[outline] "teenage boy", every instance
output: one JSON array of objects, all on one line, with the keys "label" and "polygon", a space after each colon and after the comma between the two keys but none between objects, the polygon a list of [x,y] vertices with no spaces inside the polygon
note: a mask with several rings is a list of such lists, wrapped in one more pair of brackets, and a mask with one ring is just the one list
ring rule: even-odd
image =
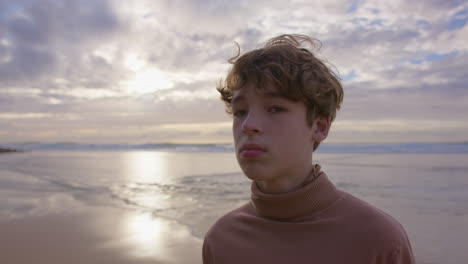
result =
[{"label": "teenage boy", "polygon": [[310,263],[329,264],[414,263],[411,247],[404,229],[398,222],[386,213],[351,195],[336,188],[317,164],[312,163],[312,153],[327,136],[330,126],[343,99],[343,90],[339,80],[333,72],[308,49],[303,48],[302,44],[316,45],[316,41],[304,35],[282,35],[268,41],[264,47],[233,58],[229,60],[233,65],[226,78],[217,88],[226,104],[226,109],[233,117],[233,134],[237,160],[244,174],[252,181],[250,202],[220,218],[206,234],[203,246],[203,264],[291,263],[295,264]]}]

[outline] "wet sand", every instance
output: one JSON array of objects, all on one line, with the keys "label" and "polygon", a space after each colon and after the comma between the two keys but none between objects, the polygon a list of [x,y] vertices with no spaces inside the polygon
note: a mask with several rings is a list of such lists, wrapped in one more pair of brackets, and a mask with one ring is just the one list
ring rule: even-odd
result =
[{"label": "wet sand", "polygon": [[172,221],[154,217],[147,213],[128,212],[123,210],[107,208],[91,208],[83,212],[67,214],[57,214],[29,217],[20,219],[0,220],[0,263],[13,263],[17,264],[30,263],[72,263],[111,263],[115,264],[124,263],[176,263],[184,264],[201,263],[201,249],[202,241],[192,236],[186,228]]}]

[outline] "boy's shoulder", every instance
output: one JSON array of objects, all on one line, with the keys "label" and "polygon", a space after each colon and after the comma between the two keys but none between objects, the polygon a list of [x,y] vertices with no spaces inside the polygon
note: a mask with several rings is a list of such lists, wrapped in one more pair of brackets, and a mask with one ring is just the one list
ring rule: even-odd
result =
[{"label": "boy's shoulder", "polygon": [[343,196],[342,203],[337,205],[334,212],[328,212],[328,214],[333,215],[338,218],[342,218],[341,222],[358,237],[367,240],[373,240],[381,242],[386,241],[390,244],[400,244],[402,241],[407,239],[407,235],[403,227],[396,219],[386,212],[363,200],[343,191]]}]

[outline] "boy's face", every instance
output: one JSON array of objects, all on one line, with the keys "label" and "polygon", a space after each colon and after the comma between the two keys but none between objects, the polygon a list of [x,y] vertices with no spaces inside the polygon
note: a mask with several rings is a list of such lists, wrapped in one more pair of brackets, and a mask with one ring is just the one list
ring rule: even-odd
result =
[{"label": "boy's face", "polygon": [[231,104],[233,115],[233,133],[237,160],[241,168],[247,177],[257,182],[264,191],[277,192],[289,191],[301,184],[312,168],[312,155],[314,142],[325,139],[330,125],[330,121],[322,118],[316,119],[311,127],[307,124],[305,103],[299,102],[294,102],[272,93],[257,90],[251,86],[248,85],[234,92]]}]

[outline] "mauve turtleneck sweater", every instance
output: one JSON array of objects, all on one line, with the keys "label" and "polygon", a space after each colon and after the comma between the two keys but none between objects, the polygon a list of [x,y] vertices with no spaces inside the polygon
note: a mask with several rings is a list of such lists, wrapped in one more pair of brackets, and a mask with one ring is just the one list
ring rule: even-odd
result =
[{"label": "mauve turtleneck sweater", "polygon": [[410,264],[415,263],[410,244],[404,229],[397,221],[384,212],[355,197],[336,188],[319,166],[315,165],[313,172],[306,182],[297,190],[283,194],[267,194],[262,192],[254,181],[251,188],[252,193],[250,202],[230,212],[219,219],[206,234],[203,246],[203,264],[231,264],[266,263],[270,264],[289,263],[297,264],[308,263],[331,264],[390,264],[399,263]]}]

